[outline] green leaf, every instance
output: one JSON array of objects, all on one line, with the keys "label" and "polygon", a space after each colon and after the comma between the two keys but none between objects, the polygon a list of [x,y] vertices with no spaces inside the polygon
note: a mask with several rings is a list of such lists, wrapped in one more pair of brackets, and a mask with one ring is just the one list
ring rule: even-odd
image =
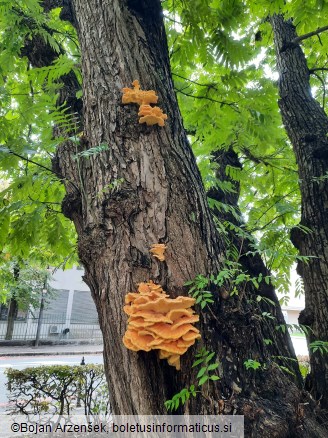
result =
[{"label": "green leaf", "polygon": [[104,143],[101,144],[95,147],[90,148],[84,151],[82,151],[76,154],[73,158],[76,160],[81,157],[89,158],[90,157],[98,154],[109,149],[109,148],[108,144]]},{"label": "green leaf", "polygon": [[202,301],[201,304],[201,308],[204,309],[205,308],[207,304],[206,301]]},{"label": "green leaf", "polygon": [[195,367],[203,362],[205,360],[202,358],[197,360],[193,363],[192,367]]},{"label": "green leaf", "polygon": [[212,375],[208,378],[210,378],[210,380],[215,381],[220,380],[220,377],[216,375]]},{"label": "green leaf", "polygon": [[209,379],[209,376],[208,375],[204,375],[200,378],[199,383],[200,387],[202,385]]},{"label": "green leaf", "polygon": [[206,363],[210,362],[213,357],[214,357],[216,353],[215,352],[211,352],[210,355],[209,353],[205,360]]},{"label": "green leaf", "polygon": [[272,345],[272,343],[273,343],[271,339],[265,339],[263,340],[266,346],[267,345]]},{"label": "green leaf", "polygon": [[207,367],[202,367],[199,372],[198,371],[197,378],[198,378],[202,377],[206,372],[207,371]]},{"label": "green leaf", "polygon": [[211,371],[216,369],[217,367],[218,369],[219,364],[215,363],[214,364],[210,364],[207,368],[208,371]]}]

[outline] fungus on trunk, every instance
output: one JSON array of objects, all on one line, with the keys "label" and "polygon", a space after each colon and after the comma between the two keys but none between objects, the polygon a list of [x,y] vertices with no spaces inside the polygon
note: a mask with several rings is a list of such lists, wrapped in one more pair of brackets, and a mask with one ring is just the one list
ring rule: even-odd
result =
[{"label": "fungus on trunk", "polygon": [[138,123],[145,123],[150,126],[157,124],[162,127],[164,126],[164,122],[167,118],[167,115],[163,113],[162,109],[156,106],[151,108],[150,104],[156,104],[158,100],[158,96],[156,95],[154,90],[150,90],[146,91],[140,89],[140,85],[138,80],[134,80],[132,84],[134,88],[123,88],[122,91],[123,92],[122,101],[123,104],[128,104],[135,103],[140,106],[138,114],[140,118]]},{"label": "fungus on trunk", "polygon": [[201,337],[198,329],[191,324],[199,321],[199,316],[195,314],[191,306],[195,304],[195,298],[180,296],[174,299],[170,298],[164,291],[161,286],[150,281],[147,283],[140,283],[136,293],[128,293],[125,298],[126,305],[124,308],[125,313],[129,315],[127,330],[123,338],[123,342],[126,347],[133,351],[143,350],[148,352],[152,350],[159,350],[159,359],[166,359],[170,365],[175,366],[178,371],[180,368],[180,358],[195,341]]}]

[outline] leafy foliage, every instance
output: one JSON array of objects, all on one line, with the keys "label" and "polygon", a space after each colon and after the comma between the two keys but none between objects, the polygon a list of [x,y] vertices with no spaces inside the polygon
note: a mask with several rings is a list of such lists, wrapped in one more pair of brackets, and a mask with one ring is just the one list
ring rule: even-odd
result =
[{"label": "leafy foliage", "polygon": [[200,304],[201,308],[202,309],[203,309],[209,304],[213,303],[214,301],[212,298],[212,294],[209,290],[205,290],[206,287],[209,283],[209,279],[201,275],[199,275],[193,280],[191,280],[185,283],[185,286],[191,286],[188,291],[189,295],[196,299],[196,304]]},{"label": "leafy foliage", "polygon": [[[26,2],[1,2],[0,31],[0,96],[1,100],[0,119],[1,134],[0,139],[0,234],[0,249],[5,259],[17,257],[21,260],[28,258],[44,265],[57,265],[75,254],[75,235],[71,223],[62,215],[60,205],[65,193],[60,180],[51,170],[51,160],[57,147],[64,138],[53,138],[53,126],[60,123],[68,128],[72,126],[72,121],[65,106],[57,107],[56,102],[60,86],[58,80],[63,75],[73,72],[80,80],[80,74],[75,60],[79,56],[75,33],[72,27],[67,23],[59,20],[59,8],[45,14],[38,1],[30,0]],[[49,67],[32,68],[24,56],[24,51],[33,37],[44,38],[59,55]]]},{"label": "leafy foliage", "polygon": [[220,379],[217,375],[212,372],[219,367],[219,364],[214,361],[213,360],[216,354],[217,353],[208,351],[203,347],[195,356],[196,359],[192,366],[193,368],[197,366],[201,366],[201,367],[196,377],[198,379],[198,383],[199,387],[208,381],[216,381]]},{"label": "leafy foliage", "polygon": [[[238,258],[227,255],[225,264],[216,278],[207,279],[197,278],[191,286],[191,293],[203,309],[211,302],[210,282],[219,287],[228,286],[231,294],[237,293],[236,285],[252,282],[255,289],[260,281],[271,281],[279,292],[286,293],[289,289],[290,268],[297,258],[297,252],[287,237],[300,220],[300,199],[295,158],[281,121],[278,108],[277,75],[274,69],[274,57],[272,33],[267,16],[274,13],[282,13],[293,20],[300,35],[322,26],[327,13],[328,4],[326,0],[306,2],[299,0],[292,1],[206,0],[168,0],[163,4],[173,77],[185,126],[196,157],[206,191],[213,187],[232,193],[235,189],[231,182],[219,181],[215,176],[218,164],[213,162],[213,153],[231,148],[237,153],[242,167],[226,166],[226,172],[232,180],[240,183],[239,211],[223,202],[209,198],[209,206],[242,218],[246,225],[240,226],[227,222],[217,222],[217,227],[225,238],[228,230],[251,240],[253,253],[259,253],[272,273],[269,279],[248,278],[238,264]],[[88,159],[110,147],[104,144],[85,150],[78,149],[80,126],[65,104],[57,106],[61,76],[72,74],[81,83],[79,48],[74,28],[68,23],[59,19],[60,8],[45,13],[39,1],[5,0],[0,3],[0,237],[1,264],[14,258],[34,260],[41,265],[54,265],[67,261],[73,262],[76,252],[76,236],[71,223],[61,213],[61,203],[65,194],[60,175],[53,172],[51,162],[57,149],[68,139],[77,144],[75,160]],[[312,80],[312,92],[326,110],[327,55],[328,32],[323,32],[318,36],[304,40],[302,46],[307,58]],[[46,40],[56,56],[48,67],[30,66],[24,54],[34,37]],[[60,125],[62,129],[61,137],[54,137],[53,128]],[[121,181],[113,181],[107,190],[116,190]],[[295,292],[300,295],[302,288],[299,283]],[[271,318],[267,311],[262,317]]]},{"label": "leafy foliage", "polygon": [[[208,351],[203,347],[195,356],[195,360],[191,368],[200,367],[200,369],[197,374],[196,379],[198,380],[196,388],[201,386],[207,382],[220,380],[220,377],[216,374],[212,372],[219,367],[219,363],[215,362],[215,352]],[[201,391],[195,389],[195,385],[192,385],[188,388],[184,388],[178,393],[173,396],[172,399],[166,401],[165,404],[166,409],[169,411],[177,410],[179,406],[184,404],[191,396],[196,397],[197,393]]]},{"label": "leafy foliage", "polygon": [[262,365],[258,361],[251,359],[249,359],[244,362],[244,365],[248,371],[250,369],[256,370],[259,369]]},{"label": "leafy foliage", "polygon": [[[203,0],[190,3],[180,0],[165,2],[165,16],[171,54],[171,62],[176,89],[186,128],[193,146],[206,189],[218,184],[214,177],[214,165],[211,159],[212,152],[233,148],[240,158],[242,169],[227,166],[228,175],[241,183],[240,208],[246,221],[246,232],[253,234],[254,250],[260,253],[268,268],[273,271],[272,282],[281,293],[286,293],[290,286],[289,280],[290,270],[297,253],[287,236],[300,219],[300,200],[297,171],[294,155],[281,122],[278,106],[276,75],[274,68],[274,54],[271,28],[266,18],[272,13],[282,13],[294,20],[299,35],[323,25],[327,2],[308,2],[305,7],[304,1],[283,2],[279,0],[270,2],[262,1],[257,2],[228,0],[223,1]],[[314,92],[319,101],[324,100],[327,70],[326,52],[328,32],[320,33],[320,39],[315,37],[304,41],[303,45],[310,67],[324,67],[326,70],[317,71],[319,78],[313,77]],[[221,230],[232,224],[218,224]],[[230,208],[220,205],[221,209]]]},{"label": "leafy foliage", "polygon": [[184,404],[191,396],[196,397],[197,392],[195,391],[195,387],[196,386],[192,385],[188,388],[184,388],[178,393],[173,396],[172,399],[168,400],[164,403],[167,410],[170,411],[176,410],[180,407],[179,406]]},{"label": "leafy foliage", "polygon": [[328,352],[328,342],[326,341],[317,340],[309,344],[309,346],[313,353],[317,352],[321,354],[327,354]]},{"label": "leafy foliage", "polygon": [[[24,263],[20,265],[15,261],[9,261],[1,266],[0,275],[0,289],[3,300],[9,301],[11,298],[15,299],[18,304],[19,309],[26,310],[31,306],[34,308],[38,308],[40,304],[40,297],[43,289],[47,288],[47,300],[51,299],[54,293],[54,289],[51,288],[48,283],[51,279],[51,275],[47,270]],[[14,270],[17,269],[17,278],[15,278]]]},{"label": "leafy foliage", "polygon": [[74,159],[77,160],[81,157],[83,157],[88,158],[92,156],[100,153],[109,149],[107,144],[101,144],[99,145],[80,152],[75,155]]},{"label": "leafy foliage", "polygon": [[[28,368],[21,370],[17,370],[10,368],[6,370],[7,382],[7,387],[10,393],[9,399],[11,403],[9,410],[11,414],[18,413],[26,415],[31,414],[33,415],[45,413],[56,415],[70,414],[74,411],[88,415],[107,414],[109,409],[107,385],[102,365],[91,365],[71,366],[56,365]],[[80,407],[80,411],[76,410]]]},{"label": "leafy foliage", "polygon": [[[206,188],[223,184],[214,177],[215,166],[211,159],[213,152],[231,147],[238,153],[243,169],[227,167],[228,176],[241,183],[240,208],[247,223],[243,231],[253,236],[254,251],[258,251],[273,272],[272,281],[279,291],[286,292],[289,287],[289,270],[295,260],[296,251],[286,235],[299,222],[299,196],[297,172],[294,156],[282,125],[277,103],[278,99],[273,59],[272,33],[266,18],[269,14],[280,12],[294,19],[300,33],[316,29],[327,11],[327,1],[309,2],[305,5],[303,1],[284,2],[280,1],[200,0],[191,3],[184,0],[169,0],[163,3],[170,53],[171,64],[180,106]],[[67,136],[79,129],[65,106],[56,107],[60,77],[72,73],[80,82],[79,60],[80,56],[75,31],[70,24],[59,19],[60,8],[45,13],[37,0],[11,2],[1,1],[0,36],[0,93],[2,105],[0,115],[0,177],[8,182],[0,193],[0,246],[13,255],[49,258],[51,263],[58,262],[75,252],[75,234],[70,223],[59,211],[64,192],[59,179],[52,173],[50,160],[58,146],[65,138],[53,138],[52,130],[55,124],[66,126]],[[23,57],[26,43],[36,36],[45,39],[58,56],[48,67],[32,68]],[[303,46],[311,68],[326,67],[325,43],[328,37],[326,33],[322,33],[319,39],[304,40]],[[314,91],[320,101],[324,96],[325,70],[318,70],[313,78]],[[77,151],[78,157],[87,157],[102,151]],[[36,245],[41,248],[41,252],[30,250]],[[223,228],[232,224],[217,224]],[[220,209],[230,208],[221,203]]]}]

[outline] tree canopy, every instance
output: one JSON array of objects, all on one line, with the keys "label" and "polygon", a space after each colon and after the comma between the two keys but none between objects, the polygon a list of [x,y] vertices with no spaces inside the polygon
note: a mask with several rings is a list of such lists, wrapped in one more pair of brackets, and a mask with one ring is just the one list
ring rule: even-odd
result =
[{"label": "tree canopy", "polygon": [[[246,224],[239,232],[251,233],[254,239],[254,250],[260,251],[268,267],[273,271],[274,282],[280,292],[287,293],[290,268],[297,257],[297,252],[287,237],[292,227],[298,224],[300,215],[300,201],[295,158],[280,119],[272,32],[268,19],[269,15],[281,11],[287,17],[293,17],[298,33],[302,34],[319,28],[327,9],[327,2],[294,2],[196,1],[191,3],[177,0],[163,2],[172,72],[183,118],[206,188],[219,185],[225,191],[234,190],[233,184],[220,182],[215,177],[215,168],[218,164],[210,160],[213,152],[233,148],[238,154],[242,167],[227,167],[226,172],[233,180],[240,181],[241,189],[239,205]],[[1,136],[1,178],[7,182],[1,191],[1,214],[0,243],[7,248],[4,252],[25,257],[43,256],[50,264],[74,254],[75,238],[71,223],[61,214],[60,207],[64,194],[60,176],[51,172],[51,159],[57,146],[71,135],[72,129],[79,133],[79,124],[65,108],[56,106],[58,90],[62,86],[58,79],[72,71],[81,82],[78,43],[74,28],[67,22],[59,19],[60,7],[47,10],[47,2],[29,1],[1,1]],[[325,56],[327,35],[323,33],[303,42],[303,48],[312,69],[319,68],[311,78],[315,97],[325,105]],[[51,65],[32,68],[24,55],[24,45],[34,37],[44,38],[58,55]],[[58,123],[65,124],[68,134],[53,138],[53,126]],[[216,203],[221,211],[230,207]],[[46,15],[42,4],[46,5]],[[229,224],[221,224],[222,229]]]},{"label": "tree canopy", "polygon": [[[121,324],[110,326],[107,320],[120,320],[118,309],[128,288],[153,274],[177,295],[185,293],[184,287],[189,284],[195,292],[213,294],[214,311],[201,320],[201,331],[205,332],[205,348],[213,347],[221,356],[225,373],[220,396],[231,387],[234,395],[234,373],[238,374],[245,386],[252,385],[260,392],[267,377],[270,395],[276,374],[281,378],[281,388],[296,384],[285,399],[286,409],[278,401],[274,409],[287,416],[284,424],[272,422],[272,430],[278,427],[282,438],[289,417],[296,421],[293,409],[298,398],[299,373],[294,365],[287,367],[280,360],[282,350],[293,361],[293,354],[273,288],[284,294],[288,293],[290,269],[295,261],[306,263],[314,255],[289,238],[290,233],[305,241],[317,233],[314,224],[306,218],[306,184],[313,188],[318,183],[325,199],[327,174],[325,164],[313,165],[313,159],[296,148],[304,143],[321,144],[315,159],[326,160],[326,141],[304,123],[307,131],[295,139],[287,123],[296,121],[283,80],[289,79],[290,95],[302,93],[318,107],[325,118],[326,100],[328,28],[325,24],[328,2],[323,0],[304,1],[180,0],[154,1],[153,7],[148,0],[105,1],[101,6],[93,2],[95,16],[81,0],[66,2],[46,0],[10,1],[0,1],[0,85],[1,103],[0,178],[0,246],[3,263],[14,257],[53,265],[76,260],[77,252],[86,269],[86,278],[95,300],[105,340],[107,373],[114,410],[134,410],[137,404],[145,411],[158,406],[131,393],[128,401],[121,399],[113,374],[125,379],[129,369],[127,359],[132,360],[135,374],[140,376],[149,367],[145,358],[126,355],[117,344],[116,362],[109,344],[122,329]],[[120,105],[121,87],[130,85],[135,78],[155,87],[168,115],[168,123],[162,131],[131,127],[132,113]],[[155,267],[145,250],[155,238],[164,243],[171,238],[167,268]],[[237,331],[245,329],[251,338],[255,358],[235,357],[236,365],[233,370],[227,349],[241,348]],[[304,84],[288,76],[288,51],[295,50],[305,65]],[[265,380],[253,382],[243,369],[261,367],[260,357],[270,358]],[[159,399],[168,395],[170,374],[164,367],[151,390],[162,384]],[[243,392],[237,403],[241,411],[246,406]],[[203,189],[188,142],[191,146],[202,178]],[[279,34],[279,26],[290,32],[292,39]],[[309,171],[303,179],[305,158],[309,158]],[[321,339],[322,354],[327,350],[327,339]],[[190,381],[186,373],[173,382]],[[208,393],[208,400],[218,396],[214,389]],[[278,358],[279,371],[272,364],[272,358]],[[270,346],[277,330],[277,345]],[[295,377],[281,376],[281,369]],[[303,314],[306,325],[312,319]],[[179,111],[176,105],[174,91],[178,97]],[[94,28],[88,22],[96,17]],[[174,93],[171,86],[170,67],[172,73]],[[181,125],[179,109],[183,119],[184,131]]]}]

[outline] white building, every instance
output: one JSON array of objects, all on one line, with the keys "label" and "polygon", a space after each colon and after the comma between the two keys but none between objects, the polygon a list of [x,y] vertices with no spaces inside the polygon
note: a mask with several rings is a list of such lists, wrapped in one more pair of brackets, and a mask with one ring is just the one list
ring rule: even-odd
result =
[{"label": "white building", "polygon": [[[69,270],[58,270],[53,274],[53,278],[50,284],[51,288],[55,290],[51,296],[47,296],[47,292],[43,294],[45,303],[41,323],[39,323],[39,309],[32,309],[28,312],[19,312],[14,324],[14,328],[12,340],[17,341],[32,341],[36,339],[38,325],[40,325],[40,340],[46,341],[71,340],[84,340],[102,342],[102,337],[98,322],[98,318],[96,308],[89,289],[82,279],[83,270],[76,267]],[[0,340],[4,340],[6,335],[7,325],[6,317],[0,319]]]}]

